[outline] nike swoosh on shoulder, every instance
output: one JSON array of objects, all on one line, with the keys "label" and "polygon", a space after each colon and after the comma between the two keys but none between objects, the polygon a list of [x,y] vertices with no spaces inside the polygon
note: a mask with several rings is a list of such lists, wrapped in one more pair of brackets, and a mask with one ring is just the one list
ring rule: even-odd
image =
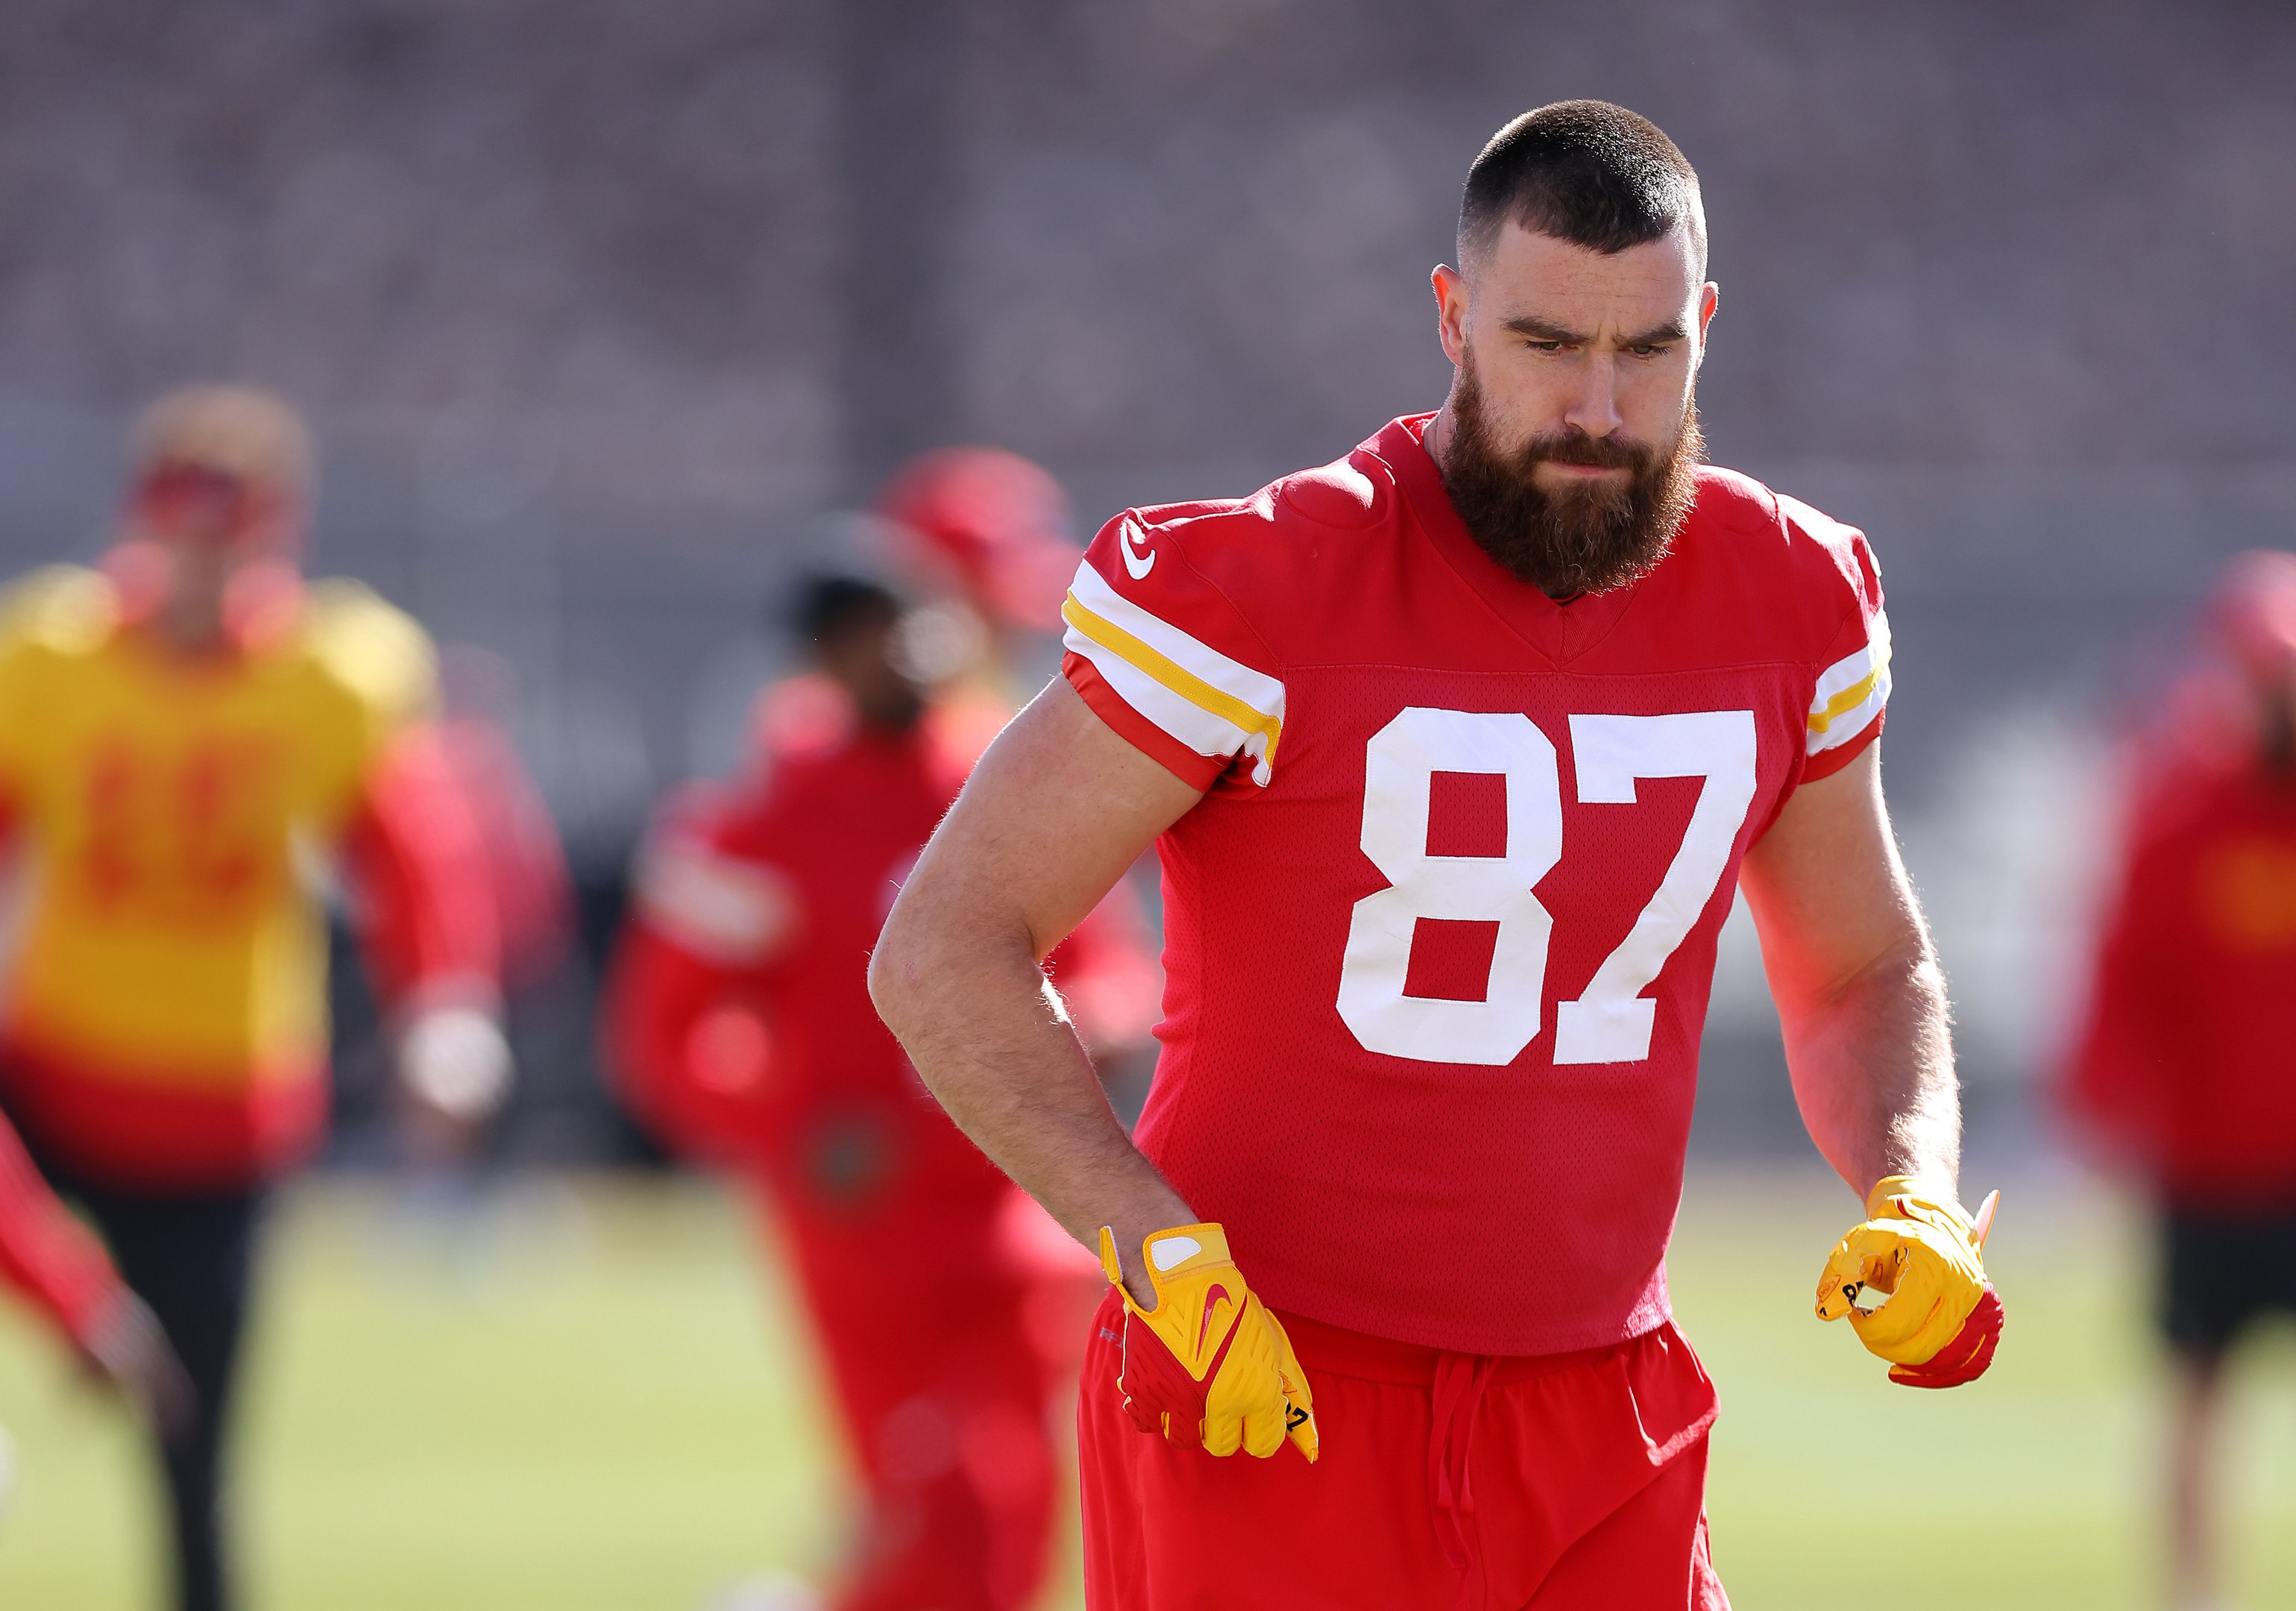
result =
[{"label": "nike swoosh on shoulder", "polygon": [[1145,547],[1147,538],[1131,521],[1128,520],[1119,526],[1119,543],[1127,571],[1135,579],[1144,579],[1153,568],[1157,555],[1153,551],[1140,552],[1136,550],[1136,542]]}]

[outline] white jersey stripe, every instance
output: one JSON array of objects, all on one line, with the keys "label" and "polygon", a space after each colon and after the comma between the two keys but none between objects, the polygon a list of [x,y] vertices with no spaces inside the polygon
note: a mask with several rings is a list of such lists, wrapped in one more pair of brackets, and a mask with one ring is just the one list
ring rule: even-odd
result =
[{"label": "white jersey stripe", "polygon": [[1270,781],[1284,711],[1284,685],[1218,652],[1118,593],[1093,566],[1083,564],[1062,612],[1068,624],[1064,646],[1093,664],[1103,678],[1133,709],[1186,747],[1207,757],[1251,756],[1254,781],[1265,787]]},{"label": "white jersey stripe", "polygon": [[1870,625],[1868,645],[1827,668],[1817,679],[1807,722],[1807,753],[1813,756],[1847,743],[1864,732],[1886,703],[1893,685],[1890,672],[1891,642],[1885,613],[1877,612]]},{"label": "white jersey stripe", "polygon": [[1857,704],[1835,715],[1824,730],[1812,727],[1808,736],[1808,753],[1813,756],[1849,742],[1864,732],[1886,705],[1891,685],[1885,670],[1878,675],[1866,695]]},{"label": "white jersey stripe", "polygon": [[731,859],[674,831],[651,839],[642,851],[634,883],[637,908],[657,929],[703,959],[726,966],[763,963],[790,941],[798,925],[798,900],[783,879],[770,869]]},{"label": "white jersey stripe", "polygon": [[[1270,781],[1275,727],[1253,712],[1199,683],[1200,695],[1193,697],[1171,685],[1186,677],[1138,641],[1081,606],[1072,593],[1062,610],[1069,625],[1063,645],[1092,663],[1106,683],[1135,711],[1185,747],[1206,757],[1226,759],[1244,752],[1254,758],[1254,780],[1264,787]],[[1204,696],[1253,722],[1249,729],[1209,703]]]},{"label": "white jersey stripe", "polygon": [[1869,626],[1868,641],[1864,647],[1825,669],[1817,678],[1811,710],[1813,719],[1826,715],[1829,705],[1838,705],[1841,696],[1860,686],[1878,671],[1885,672],[1891,655],[1890,634],[1885,612],[1877,612]]},{"label": "white jersey stripe", "polygon": [[1279,724],[1284,713],[1284,684],[1220,653],[1119,594],[1088,561],[1080,566],[1071,590],[1086,609],[1127,631],[1195,678]]}]

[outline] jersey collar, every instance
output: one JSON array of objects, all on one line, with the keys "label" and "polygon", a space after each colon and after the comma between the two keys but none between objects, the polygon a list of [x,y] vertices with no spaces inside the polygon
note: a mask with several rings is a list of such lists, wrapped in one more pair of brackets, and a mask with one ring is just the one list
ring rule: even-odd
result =
[{"label": "jersey collar", "polygon": [[1597,594],[1585,594],[1561,604],[1504,570],[1481,549],[1456,514],[1437,467],[1423,445],[1423,432],[1432,412],[1395,419],[1364,447],[1392,470],[1419,530],[1445,562],[1516,636],[1558,667],[1583,655],[1608,637],[1640,591],[1640,582]]}]

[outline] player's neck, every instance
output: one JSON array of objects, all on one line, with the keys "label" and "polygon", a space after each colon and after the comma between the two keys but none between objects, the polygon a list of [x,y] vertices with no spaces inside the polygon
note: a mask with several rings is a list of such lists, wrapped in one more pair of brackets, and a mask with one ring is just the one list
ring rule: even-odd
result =
[{"label": "player's neck", "polygon": [[1429,419],[1422,432],[1422,445],[1439,472],[1445,468],[1447,448],[1453,437],[1452,405],[1447,398],[1439,409]]},{"label": "player's neck", "polygon": [[169,653],[186,660],[210,660],[228,654],[234,646],[224,612],[219,605],[210,606],[205,601],[169,599],[152,615],[147,624],[150,636]]}]

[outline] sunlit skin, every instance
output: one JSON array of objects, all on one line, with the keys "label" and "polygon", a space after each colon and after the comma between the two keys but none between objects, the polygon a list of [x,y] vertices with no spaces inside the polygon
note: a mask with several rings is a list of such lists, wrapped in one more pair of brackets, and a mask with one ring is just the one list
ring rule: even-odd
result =
[{"label": "sunlit skin", "polygon": [[[1693,390],[1718,296],[1686,224],[1654,241],[1607,256],[1507,222],[1489,242],[1464,253],[1461,267],[1439,266],[1432,273],[1441,345],[1456,370],[1472,357],[1494,440],[1505,450],[1574,428],[1596,440],[1614,435],[1647,445],[1660,457],[1675,442]],[[1626,479],[1627,471],[1545,462],[1533,472],[1537,485],[1551,494],[1576,479]],[[1427,429],[1428,450],[1440,463],[1452,429],[1453,394]]]}]

